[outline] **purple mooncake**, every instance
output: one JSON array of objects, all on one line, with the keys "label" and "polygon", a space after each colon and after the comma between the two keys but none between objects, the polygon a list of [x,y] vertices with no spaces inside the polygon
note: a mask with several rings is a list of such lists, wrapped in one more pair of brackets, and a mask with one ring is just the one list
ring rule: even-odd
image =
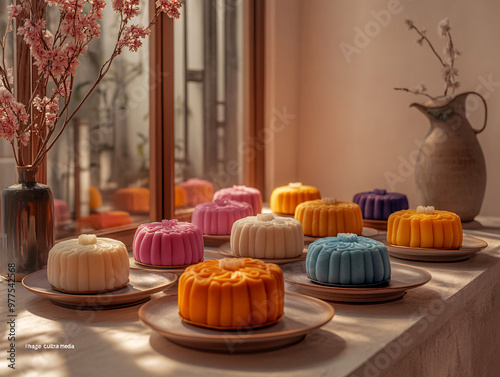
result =
[{"label": "purple mooncake", "polygon": [[391,213],[401,210],[405,210],[409,208],[407,197],[403,194],[399,193],[389,193],[385,190],[381,189],[376,189],[370,192],[364,192],[356,194],[353,199],[353,202],[359,205],[364,219],[375,220],[387,220]]}]

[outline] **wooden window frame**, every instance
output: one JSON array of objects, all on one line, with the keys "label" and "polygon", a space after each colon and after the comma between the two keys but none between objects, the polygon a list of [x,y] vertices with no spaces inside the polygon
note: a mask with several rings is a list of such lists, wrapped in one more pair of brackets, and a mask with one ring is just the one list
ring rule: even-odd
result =
[{"label": "wooden window frame", "polygon": [[[150,38],[150,104],[150,182],[150,221],[156,221],[173,218],[175,209],[174,204],[174,90],[174,55],[173,20],[162,14],[153,28]],[[264,127],[264,46],[265,0],[249,0],[246,9],[249,13],[247,30],[249,35],[245,40],[249,65],[247,83],[249,85],[248,96],[245,100],[247,108],[247,121],[244,128],[244,137],[249,143],[244,147],[253,149],[253,158],[243,160],[244,182],[247,186],[257,187],[264,193],[264,165],[265,151],[258,143],[258,136]],[[123,241],[127,246],[131,246],[137,225],[95,232],[100,236],[111,237]],[[42,183],[47,182],[46,158],[39,168],[38,181]],[[37,69],[29,69],[30,65],[26,64],[27,77]],[[20,50],[25,57],[29,55],[29,50]],[[24,81],[23,86],[27,91],[31,87]],[[151,16],[154,11],[154,5],[150,9]],[[23,57],[18,55],[19,62]]]},{"label": "wooden window frame", "polygon": [[[173,24],[174,20],[162,14],[154,25],[150,38],[150,59],[149,66],[151,74],[150,79],[150,123],[149,127],[150,137],[150,169],[149,178],[150,200],[150,221],[159,221],[172,218],[174,211],[174,61],[173,57],[174,51]],[[105,230],[98,234],[120,240],[128,246],[131,246],[137,226],[129,226],[122,229]],[[154,15],[154,1],[150,9],[150,14]]]},{"label": "wooden window frame", "polygon": [[243,164],[244,178],[245,185],[258,188],[265,198],[265,149],[261,139],[265,125],[265,23],[265,0],[249,0],[249,18],[248,33],[249,37],[245,40],[249,65],[248,80],[247,84],[249,96],[245,102],[247,107],[247,123],[244,130],[244,140],[249,142],[245,147],[251,150],[252,158],[244,158]]}]

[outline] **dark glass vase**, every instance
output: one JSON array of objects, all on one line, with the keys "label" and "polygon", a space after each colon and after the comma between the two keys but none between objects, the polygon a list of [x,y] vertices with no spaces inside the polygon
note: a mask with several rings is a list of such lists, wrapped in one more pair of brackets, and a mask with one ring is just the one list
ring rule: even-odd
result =
[{"label": "dark glass vase", "polygon": [[54,222],[53,195],[49,186],[36,183],[36,174],[39,167],[27,166],[20,166],[18,170],[18,184],[3,189],[1,204],[1,239],[0,262],[0,273],[4,278],[15,270],[16,281],[20,281],[26,275],[46,267],[49,251],[54,243]]}]

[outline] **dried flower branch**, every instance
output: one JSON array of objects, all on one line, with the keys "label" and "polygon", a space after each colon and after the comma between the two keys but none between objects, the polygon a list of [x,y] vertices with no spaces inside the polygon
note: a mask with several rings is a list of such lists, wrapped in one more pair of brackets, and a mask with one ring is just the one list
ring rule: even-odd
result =
[{"label": "dried flower branch", "polygon": [[[142,40],[150,34],[151,28],[162,12],[171,18],[178,18],[181,0],[157,0],[154,14],[148,26],[130,24],[139,13],[139,0],[112,0],[112,7],[120,21],[114,49],[107,61],[101,67],[98,76],[86,95],[73,112],[69,111],[76,71],[80,63],[79,59],[86,51],[89,43],[95,38],[100,38],[100,24],[106,4],[105,0],[46,0],[35,2],[28,0],[19,0],[16,5],[12,4],[8,8],[9,15],[6,30],[0,41],[0,138],[5,139],[11,144],[17,165],[39,165],[61,135],[66,127],[108,72],[114,60],[126,46],[131,53],[137,51],[142,45]],[[16,101],[14,87],[14,68],[7,66],[5,52],[9,33],[13,32],[14,20],[18,26],[16,31],[29,48],[39,75],[33,86],[31,97],[27,103]],[[54,6],[59,8],[59,22],[54,33],[47,29],[45,20],[42,16],[46,6]],[[44,135],[39,141],[36,147],[37,152],[32,161],[23,161],[20,151],[21,146],[26,146],[33,135]],[[48,83],[54,87],[52,93],[47,92]],[[60,121],[62,125],[58,131],[56,126]],[[42,97],[37,93],[45,93]]]},{"label": "dried flower branch", "polygon": [[[445,18],[439,22],[437,30],[439,36],[446,39],[446,43],[443,52],[446,58],[442,58],[436,50],[426,34],[426,29],[424,28],[419,29],[412,20],[406,18],[405,23],[409,30],[415,30],[418,35],[417,41],[416,42],[422,46],[425,41],[435,56],[437,57],[442,67],[442,75],[445,82],[444,91],[444,96],[447,96],[451,88],[451,95],[460,85],[458,78],[458,71],[455,67],[455,63],[456,57],[461,55],[461,52],[455,49],[450,31],[449,19]],[[432,99],[436,98],[426,93],[425,85],[421,84],[421,85],[412,90],[407,88],[393,88],[396,90],[400,90],[420,95],[424,95]]]},{"label": "dried flower branch", "polygon": [[415,89],[401,88],[393,88],[396,90],[405,91],[410,93],[419,95],[423,95],[431,99],[435,99],[435,98],[428,94],[426,91],[427,90],[424,84],[420,84],[420,85],[414,88]]}]

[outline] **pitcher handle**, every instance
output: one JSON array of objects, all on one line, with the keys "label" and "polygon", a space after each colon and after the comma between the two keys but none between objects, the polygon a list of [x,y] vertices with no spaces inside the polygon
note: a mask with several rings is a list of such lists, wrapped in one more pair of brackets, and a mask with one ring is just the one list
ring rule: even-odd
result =
[{"label": "pitcher handle", "polygon": [[485,112],[484,121],[483,127],[481,129],[477,130],[471,127],[473,131],[476,135],[480,133],[485,129],[487,121],[487,117],[488,113],[487,110],[487,106],[486,101],[482,95],[476,92],[471,91],[471,92],[464,93],[468,95],[471,94],[477,95],[482,101],[484,105]]}]

